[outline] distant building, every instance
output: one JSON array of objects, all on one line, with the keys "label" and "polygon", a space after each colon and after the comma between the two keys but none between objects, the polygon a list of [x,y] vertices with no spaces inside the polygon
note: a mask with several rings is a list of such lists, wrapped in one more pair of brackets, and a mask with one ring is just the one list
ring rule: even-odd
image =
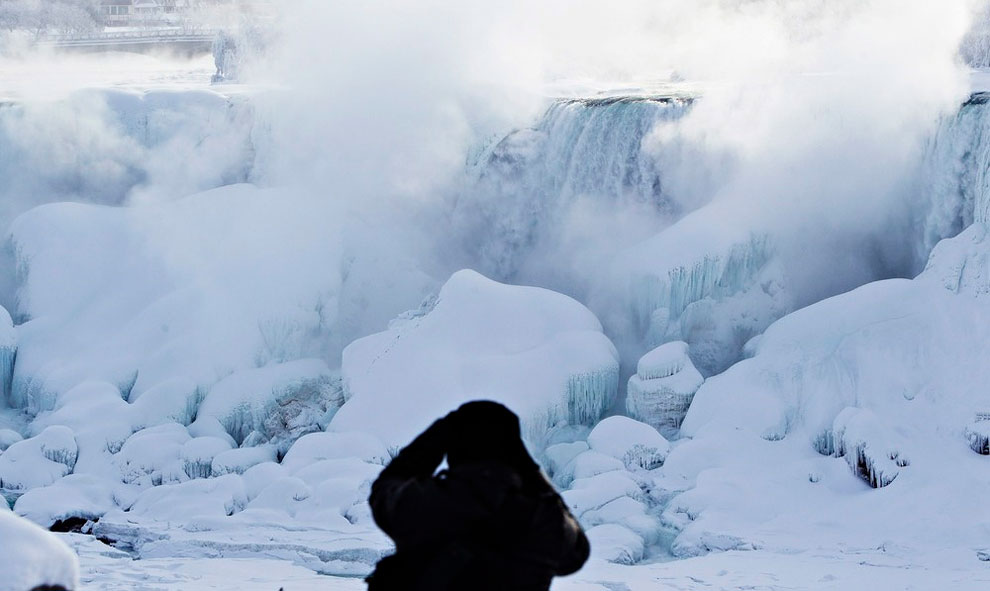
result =
[{"label": "distant building", "polygon": [[134,0],[101,0],[101,5],[105,26],[126,26],[131,24],[134,13]]},{"label": "distant building", "polygon": [[211,10],[222,9],[234,9],[241,13],[259,16],[271,14],[274,9],[272,0],[100,0],[104,20],[104,24],[109,27],[173,24],[185,19],[195,20],[209,14]]}]

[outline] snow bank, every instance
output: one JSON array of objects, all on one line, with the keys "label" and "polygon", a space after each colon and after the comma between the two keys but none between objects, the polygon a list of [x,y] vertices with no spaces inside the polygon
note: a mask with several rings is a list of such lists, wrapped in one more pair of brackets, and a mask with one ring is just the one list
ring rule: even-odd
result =
[{"label": "snow bank", "polygon": [[643,356],[638,363],[636,374],[630,377],[627,390],[626,408],[630,416],[649,424],[668,437],[676,435],[696,392],[704,380],[688,356],[689,348],[686,342],[676,341],[659,346]]},{"label": "snow bank", "polygon": [[492,399],[503,403],[520,415],[527,441],[542,449],[548,430],[559,424],[592,424],[606,411],[617,393],[618,361],[615,349],[601,331],[599,320],[578,302],[548,290],[499,284],[471,271],[460,271],[449,278],[431,307],[394,323],[390,330],[354,342],[344,350],[342,370],[347,401],[330,424],[333,430],[371,432],[391,448],[403,446],[436,418],[471,399]]},{"label": "snow bank", "polygon": [[52,534],[6,510],[0,510],[0,591],[26,591],[39,587],[49,586],[53,587],[60,586],[71,591],[79,589],[79,567],[77,555],[67,546]]}]

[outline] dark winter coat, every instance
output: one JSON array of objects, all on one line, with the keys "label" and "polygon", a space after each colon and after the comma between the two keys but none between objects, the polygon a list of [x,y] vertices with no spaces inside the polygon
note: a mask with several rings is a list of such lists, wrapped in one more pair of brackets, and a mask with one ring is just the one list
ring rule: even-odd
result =
[{"label": "dark winter coat", "polygon": [[[372,488],[370,503],[376,523],[396,542],[396,553],[382,560],[368,580],[370,591],[474,591],[547,591],[553,576],[575,573],[587,559],[590,548],[586,536],[561,499],[520,445],[502,458],[458,458],[456,464],[449,453],[451,468],[434,476],[435,470],[451,447],[460,448],[459,436],[452,436],[451,415],[432,426],[398,454],[384,470]],[[516,422],[514,438],[518,442],[518,421],[512,416]],[[496,438],[475,432],[489,442]],[[514,449],[511,443],[502,447]]]}]

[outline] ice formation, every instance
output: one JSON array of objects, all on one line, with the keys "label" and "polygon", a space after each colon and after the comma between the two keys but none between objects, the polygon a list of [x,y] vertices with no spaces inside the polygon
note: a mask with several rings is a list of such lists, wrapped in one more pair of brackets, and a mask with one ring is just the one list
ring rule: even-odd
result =
[{"label": "ice formation", "polygon": [[661,162],[644,147],[644,140],[659,122],[677,120],[690,108],[691,99],[672,97],[638,97],[621,96],[597,99],[561,99],[554,101],[534,127],[514,131],[480,152],[472,171],[476,180],[458,197],[454,218],[466,221],[464,247],[476,251],[479,268],[498,279],[511,278],[525,261],[527,255],[540,240],[553,240],[561,225],[582,198],[589,198],[602,205],[625,206],[631,203],[644,204],[658,213],[672,215],[677,208],[665,186]]},{"label": "ice formation", "polygon": [[4,507],[0,505],[0,573],[4,573],[0,580],[0,591],[26,591],[39,588],[60,586],[65,589],[73,591],[79,588],[79,565],[77,556],[67,545],[53,535],[27,520],[14,515]]},{"label": "ice formation", "polygon": [[990,455],[990,413],[979,413],[975,421],[966,428],[965,433],[971,448],[977,453],[983,455]]},{"label": "ice formation", "polygon": [[14,506],[15,513],[27,518],[36,523],[49,528],[58,522],[72,519],[95,520],[116,507],[112,484],[102,477],[89,474],[71,474],[60,479],[50,486],[31,489],[18,498]]},{"label": "ice formation", "polygon": [[[664,465],[665,477],[657,485],[686,487],[676,479],[687,479],[694,487],[674,498],[663,518],[680,530],[674,552],[689,554],[735,547],[795,544],[809,518],[836,524],[827,534],[830,540],[918,539],[925,536],[976,544],[986,520],[965,512],[949,516],[938,508],[946,502],[958,507],[977,506],[982,502],[968,491],[986,480],[974,462],[982,459],[960,444],[960,436],[990,400],[980,386],[990,376],[981,360],[988,352],[986,292],[987,235],[979,215],[973,225],[958,236],[938,243],[924,272],[917,279],[875,282],[791,314],[773,324],[753,347],[753,357],[706,381],[697,393],[681,429],[689,439],[672,451]],[[893,511],[914,514],[917,518],[892,525],[887,517]],[[886,494],[864,496],[849,493],[868,487],[882,487]],[[776,526],[757,525],[772,518]]]},{"label": "ice formation", "polygon": [[78,449],[72,430],[63,426],[50,426],[34,437],[15,443],[0,455],[0,489],[7,491],[23,491],[51,484],[60,478],[72,472],[78,456]]},{"label": "ice formation", "polygon": [[705,380],[694,366],[688,354],[689,348],[686,342],[676,341],[662,345],[643,356],[638,362],[636,374],[630,377],[627,388],[626,409],[630,416],[651,425],[666,437],[675,436],[698,389]]},{"label": "ice formation", "polygon": [[668,441],[654,428],[647,424],[636,421],[627,417],[615,416],[602,420],[590,433],[587,441],[591,449],[621,460],[625,466],[631,469],[639,468],[647,470],[651,470],[662,465],[670,449]]},{"label": "ice formation", "polygon": [[197,421],[217,420],[238,446],[248,441],[249,447],[272,442],[283,454],[293,442],[304,434],[322,430],[342,403],[339,381],[322,360],[304,359],[236,373],[213,385],[198,408]]},{"label": "ice formation", "polygon": [[344,350],[342,370],[346,402],[329,425],[335,431],[362,431],[374,434],[391,449],[404,445],[435,419],[470,399],[491,399],[504,403],[520,415],[527,442],[542,450],[549,430],[560,424],[594,424],[610,406],[618,391],[618,357],[595,316],[575,300],[547,290],[499,284],[471,271],[459,271],[445,284],[431,307],[393,324],[389,331],[358,340]]},{"label": "ice formation", "polygon": [[902,456],[899,450],[902,446],[890,435],[890,429],[879,420],[873,412],[867,409],[850,407],[843,410],[835,419],[833,426],[813,441],[815,448],[824,455],[845,458],[851,469],[874,488],[884,487],[893,482],[902,468],[910,464],[909,459]]}]

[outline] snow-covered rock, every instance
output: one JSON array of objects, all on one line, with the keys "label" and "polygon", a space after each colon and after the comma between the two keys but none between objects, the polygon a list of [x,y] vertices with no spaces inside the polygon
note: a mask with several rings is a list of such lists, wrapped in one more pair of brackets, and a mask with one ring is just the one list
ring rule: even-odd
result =
[{"label": "snow-covered rock", "polygon": [[243,474],[254,466],[267,462],[274,462],[277,456],[275,447],[268,445],[262,445],[254,447],[231,449],[217,454],[213,459],[211,465],[211,474],[218,476],[230,473]]},{"label": "snow-covered rock", "polygon": [[14,444],[23,440],[23,437],[17,432],[11,429],[0,429],[0,452],[4,451]]},{"label": "snow-covered rock", "polygon": [[0,510],[0,591],[29,591],[36,588],[53,587],[61,586],[69,591],[79,590],[79,567],[77,555],[54,535],[5,509]]},{"label": "snow-covered rock", "polygon": [[342,402],[338,381],[325,362],[314,359],[303,359],[235,373],[212,387],[199,407],[197,421],[213,418],[220,422],[238,445],[256,433],[252,441],[254,445],[271,442],[284,451],[298,438],[307,433],[321,430]]},{"label": "snow-covered rock", "polygon": [[898,476],[900,469],[910,464],[910,460],[902,455],[903,442],[898,442],[890,429],[869,409],[849,407],[839,413],[834,422],[832,428],[825,431],[814,443],[817,450],[824,455],[844,457],[852,470],[874,488],[878,488],[889,485]]},{"label": "snow-covered rock", "polygon": [[990,413],[982,413],[977,419],[966,428],[965,433],[971,448],[976,452],[982,455],[990,455],[990,417]]},{"label": "snow-covered rock", "polygon": [[119,453],[114,456],[114,460],[120,471],[124,482],[147,485],[157,485],[170,482],[181,482],[188,478],[180,455],[183,447],[191,438],[187,429],[175,423],[168,423],[139,431],[127,439]]},{"label": "snow-covered rock", "polygon": [[553,477],[562,472],[566,466],[580,454],[588,450],[590,446],[584,441],[575,441],[568,443],[560,443],[548,446],[544,452],[544,465],[549,475]]},{"label": "snow-covered rock", "polygon": [[704,381],[688,355],[688,344],[681,341],[674,341],[660,346],[643,356],[638,363],[636,374],[630,377],[627,390],[626,408],[630,416],[651,425],[666,436],[672,436],[676,434],[696,392]]},{"label": "snow-covered rock", "polygon": [[588,436],[588,444],[592,450],[602,453],[622,461],[626,468],[651,470],[662,465],[670,449],[670,444],[656,429],[649,425],[626,417],[614,416],[605,419],[598,424]]},{"label": "snow-covered rock", "polygon": [[72,430],[63,426],[50,426],[36,436],[13,444],[0,455],[0,488],[17,491],[50,485],[60,478],[72,472],[78,456],[78,449]]},{"label": "snow-covered rock", "polygon": [[612,523],[600,525],[591,528],[586,533],[591,546],[591,556],[619,564],[631,565],[640,561],[644,556],[645,546],[642,538],[634,532],[624,526]]},{"label": "snow-covered rock", "polygon": [[595,450],[587,450],[577,455],[555,474],[555,480],[561,487],[567,487],[576,479],[583,479],[614,471],[624,470],[625,466],[622,460]]},{"label": "snow-covered rock", "polygon": [[230,443],[225,439],[214,437],[196,437],[183,444],[180,454],[186,474],[191,478],[206,478],[212,475],[212,465],[215,457],[223,453],[231,450]]},{"label": "snow-covered rock", "polygon": [[116,507],[115,500],[110,482],[103,478],[87,474],[70,474],[49,486],[31,489],[18,498],[14,506],[15,512],[44,527],[50,527],[57,522],[73,518],[95,520]]},{"label": "snow-covered rock", "polygon": [[200,525],[207,521],[221,519],[243,510],[247,503],[247,497],[241,477],[235,473],[216,478],[191,480],[184,482],[153,487],[148,489],[139,496],[129,510],[135,519],[147,519],[175,524]]},{"label": "snow-covered rock", "polygon": [[561,423],[591,424],[603,415],[617,393],[618,356],[594,315],[575,300],[548,290],[499,284],[471,271],[459,271],[446,283],[431,307],[395,323],[388,331],[358,340],[345,349],[342,370],[347,401],[330,424],[334,430],[371,432],[390,448],[402,446],[434,420],[470,399],[492,399],[503,403],[520,415],[526,440],[541,449],[548,430]]},{"label": "snow-covered rock", "polygon": [[296,441],[288,451],[281,462],[288,470],[295,471],[323,460],[355,458],[366,462],[384,465],[389,461],[390,456],[384,445],[375,437],[366,433],[350,432],[324,432],[305,435]]}]

